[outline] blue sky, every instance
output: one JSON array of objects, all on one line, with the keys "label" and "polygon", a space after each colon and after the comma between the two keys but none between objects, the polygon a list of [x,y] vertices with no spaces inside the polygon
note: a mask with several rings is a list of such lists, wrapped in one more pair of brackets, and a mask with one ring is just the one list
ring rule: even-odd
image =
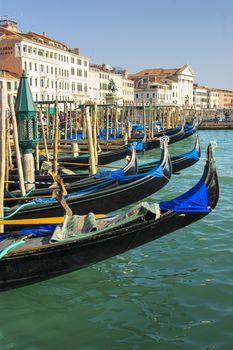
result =
[{"label": "blue sky", "polygon": [[233,39],[232,30],[233,0],[218,1],[214,0],[197,0],[193,1],[185,0],[119,0],[115,1],[107,0],[68,0],[64,1],[46,0],[33,1],[27,0],[0,0],[0,16],[7,15],[18,20],[19,27],[22,31],[47,32],[47,35],[65,43],[71,47],[80,47],[82,55],[90,57],[92,63],[105,63],[126,68],[130,73],[134,73],[143,68],[167,67],[172,68],[179,67],[187,63],[191,65],[196,75],[196,82],[214,87],[233,89]]}]

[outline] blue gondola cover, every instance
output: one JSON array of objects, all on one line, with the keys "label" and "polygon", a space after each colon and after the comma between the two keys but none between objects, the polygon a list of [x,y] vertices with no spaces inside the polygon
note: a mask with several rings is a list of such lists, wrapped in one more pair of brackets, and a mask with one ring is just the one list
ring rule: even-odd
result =
[{"label": "blue gondola cover", "polygon": [[177,212],[211,212],[211,208],[209,205],[209,200],[207,188],[205,183],[201,180],[197,183],[198,184],[182,195],[172,200],[168,201],[160,202],[159,205],[161,210],[164,211],[171,210]]}]

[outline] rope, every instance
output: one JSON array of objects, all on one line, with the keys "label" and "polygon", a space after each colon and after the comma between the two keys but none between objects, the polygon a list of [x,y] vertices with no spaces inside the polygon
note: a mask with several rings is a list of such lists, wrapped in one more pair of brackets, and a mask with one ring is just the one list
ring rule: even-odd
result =
[{"label": "rope", "polygon": [[18,241],[11,244],[2,250],[0,254],[0,260],[7,254],[9,250],[13,249],[15,247],[24,243],[25,243],[25,240],[20,240],[22,241]]},{"label": "rope", "polygon": [[[19,206],[15,211],[8,215],[3,217],[0,217],[0,220],[5,220],[11,218],[13,216],[23,208],[30,205],[35,204],[36,203],[29,202],[31,203],[26,203]],[[4,207],[4,210],[9,210],[12,208],[8,207]]]},{"label": "rope", "polygon": [[[35,189],[33,186],[28,192],[25,192],[27,193],[23,196],[21,196],[21,198],[25,198],[29,196]],[[7,191],[7,195],[8,193],[10,197],[13,198],[18,198],[18,197],[14,195],[14,194],[9,191]]]},{"label": "rope", "polygon": [[[38,184],[46,184],[50,185],[53,183],[51,182],[46,182],[36,181],[34,182],[24,181],[24,184],[33,184],[31,185]],[[19,181],[9,180],[7,181],[4,182],[6,183],[19,183]]]}]

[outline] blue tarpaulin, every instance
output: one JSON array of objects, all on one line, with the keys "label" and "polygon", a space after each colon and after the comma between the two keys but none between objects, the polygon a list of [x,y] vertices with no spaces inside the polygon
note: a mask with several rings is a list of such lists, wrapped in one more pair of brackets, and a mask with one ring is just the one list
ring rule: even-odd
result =
[{"label": "blue tarpaulin", "polygon": [[161,210],[164,211],[171,210],[177,212],[211,212],[211,208],[209,205],[209,200],[207,188],[205,183],[201,180],[197,183],[198,184],[182,195],[172,200],[168,201],[160,202],[159,205]]}]

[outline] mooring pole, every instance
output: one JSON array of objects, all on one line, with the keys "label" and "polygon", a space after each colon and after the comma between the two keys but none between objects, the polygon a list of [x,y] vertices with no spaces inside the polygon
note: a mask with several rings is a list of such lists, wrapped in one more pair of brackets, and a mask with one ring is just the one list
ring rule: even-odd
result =
[{"label": "mooring pole", "polygon": [[18,174],[19,178],[19,186],[21,191],[21,195],[24,196],[25,196],[26,193],[24,179],[23,169],[19,144],[18,131],[16,118],[13,101],[13,97],[11,95],[10,98],[10,107],[11,119],[13,131],[13,135],[15,150],[16,161]]},{"label": "mooring pole", "polygon": [[[6,130],[6,94],[5,90],[1,89],[0,90],[0,217],[3,218],[4,216],[4,199],[5,179],[5,150]],[[4,224],[0,224],[0,233],[4,232]]]},{"label": "mooring pole", "polygon": [[92,175],[96,173],[95,155],[93,143],[92,131],[91,120],[90,116],[89,107],[86,107],[86,121],[88,136],[88,151],[90,155],[89,158],[89,164],[90,174]]}]

